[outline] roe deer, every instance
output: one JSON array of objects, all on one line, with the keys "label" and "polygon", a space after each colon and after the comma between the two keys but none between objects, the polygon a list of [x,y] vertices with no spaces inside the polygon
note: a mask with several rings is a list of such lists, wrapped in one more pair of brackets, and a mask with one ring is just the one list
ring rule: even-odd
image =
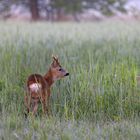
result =
[{"label": "roe deer", "polygon": [[49,103],[50,93],[50,89],[53,83],[57,80],[69,75],[69,73],[65,70],[61,66],[57,57],[52,56],[53,60],[53,61],[47,73],[43,76],[39,74],[33,74],[28,77],[27,84],[27,88],[28,92],[26,94],[25,99],[24,99],[28,114],[32,109],[32,113],[35,114],[36,114],[38,108],[38,104],[40,101],[42,105],[42,109],[44,113],[45,114],[49,115]]}]

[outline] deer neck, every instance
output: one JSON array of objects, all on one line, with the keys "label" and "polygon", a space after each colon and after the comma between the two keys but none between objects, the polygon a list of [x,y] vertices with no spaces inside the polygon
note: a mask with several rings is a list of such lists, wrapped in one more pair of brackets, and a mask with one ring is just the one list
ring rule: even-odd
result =
[{"label": "deer neck", "polygon": [[51,70],[50,68],[49,70],[45,75],[44,77],[47,82],[49,86],[50,88],[54,82],[53,77]]}]

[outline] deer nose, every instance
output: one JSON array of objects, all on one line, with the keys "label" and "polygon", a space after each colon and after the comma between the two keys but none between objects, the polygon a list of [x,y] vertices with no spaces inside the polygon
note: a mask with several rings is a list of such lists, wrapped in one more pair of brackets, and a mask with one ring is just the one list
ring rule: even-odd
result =
[{"label": "deer nose", "polygon": [[68,76],[69,74],[70,73],[66,73],[65,76]]}]

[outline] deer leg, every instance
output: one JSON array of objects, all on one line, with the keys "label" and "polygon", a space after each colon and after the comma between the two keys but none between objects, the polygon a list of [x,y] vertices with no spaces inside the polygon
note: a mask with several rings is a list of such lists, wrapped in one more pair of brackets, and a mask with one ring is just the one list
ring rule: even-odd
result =
[{"label": "deer leg", "polygon": [[33,104],[33,112],[32,110],[33,115],[35,115],[37,111],[38,107],[38,101],[34,101]]},{"label": "deer leg", "polygon": [[24,99],[24,103],[27,110],[27,113],[29,113],[30,109],[30,102],[28,96],[25,96]]},{"label": "deer leg", "polygon": [[[43,94],[41,94],[41,97],[42,109],[45,116],[47,114],[49,117],[49,99],[48,92],[49,94],[48,90],[43,91]],[[46,101],[47,101],[47,102],[46,103]]]},{"label": "deer leg", "polygon": [[42,103],[43,107],[43,112],[45,116],[46,114],[46,112],[48,116],[48,109],[46,105],[46,99],[43,99]]},{"label": "deer leg", "polygon": [[52,115],[52,113],[50,105],[50,89],[47,89],[46,91],[47,103],[47,108],[48,114],[47,112],[48,116],[51,115]]},{"label": "deer leg", "polygon": [[52,115],[52,112],[50,104],[50,100],[49,97],[51,96],[48,96],[47,99],[47,104],[48,114],[51,115]]}]

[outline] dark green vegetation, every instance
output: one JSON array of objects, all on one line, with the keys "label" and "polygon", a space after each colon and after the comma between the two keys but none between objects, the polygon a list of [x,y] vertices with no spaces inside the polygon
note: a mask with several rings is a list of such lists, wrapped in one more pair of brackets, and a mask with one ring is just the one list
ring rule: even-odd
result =
[{"label": "dark green vegetation", "polygon": [[[83,23],[79,24],[73,23],[61,23],[57,24],[41,23],[32,24],[26,23],[21,23],[17,24],[9,22],[5,23],[0,23],[0,96],[1,94],[0,103],[0,138],[5,140],[12,139],[24,139],[22,140],[39,139],[43,140],[50,139],[94,139],[127,139],[125,140],[139,139],[140,135],[140,122],[139,118],[140,108],[140,85],[136,82],[136,77],[139,73],[140,61],[140,30],[139,23],[134,22],[128,23],[107,21],[109,22],[97,23]],[[63,67],[64,67],[69,71],[70,76],[58,82],[53,86],[51,98],[51,105],[53,117],[49,118],[41,118],[41,105],[40,107],[38,116],[34,118],[30,115],[27,121],[24,118],[24,108],[23,99],[26,87],[25,83],[28,76],[32,73],[36,73],[45,74],[48,69],[51,62],[51,55],[56,53],[59,57]]]}]

